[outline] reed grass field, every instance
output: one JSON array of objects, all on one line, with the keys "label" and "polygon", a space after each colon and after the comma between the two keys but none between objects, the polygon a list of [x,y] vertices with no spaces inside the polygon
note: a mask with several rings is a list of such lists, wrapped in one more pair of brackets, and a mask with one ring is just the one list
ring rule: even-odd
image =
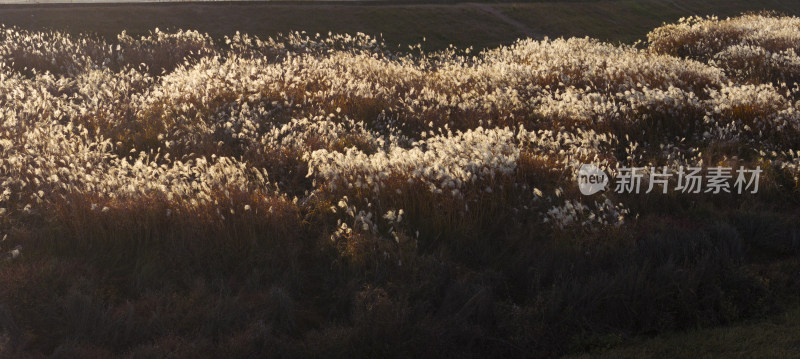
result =
[{"label": "reed grass field", "polygon": [[[800,256],[800,22],[789,1],[772,2],[765,12],[763,2],[606,2],[352,5],[214,4],[17,5],[0,8],[0,148],[0,358],[439,358],[798,357]],[[276,22],[256,21],[268,8]]]}]

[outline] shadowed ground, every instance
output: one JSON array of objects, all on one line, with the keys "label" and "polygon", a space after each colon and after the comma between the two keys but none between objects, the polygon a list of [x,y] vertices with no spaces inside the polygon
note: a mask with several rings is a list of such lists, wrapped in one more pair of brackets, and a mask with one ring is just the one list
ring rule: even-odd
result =
[{"label": "shadowed ground", "polygon": [[194,29],[219,37],[239,31],[259,35],[271,35],[293,31],[352,33],[382,34],[388,43],[406,45],[424,42],[424,47],[431,49],[443,48],[450,44],[480,48],[508,44],[521,37],[588,36],[608,41],[633,42],[644,37],[649,30],[666,22],[672,22],[683,16],[704,15],[732,16],[747,11],[772,10],[793,15],[800,13],[800,1],[792,0],[769,1],[723,0],[694,1],[690,0],[621,0],[615,1],[512,3],[406,4],[394,2],[326,3],[321,4],[301,3],[200,3],[100,4],[0,5],[0,23],[31,29],[54,28],[77,32],[93,32],[105,36],[113,36],[125,29],[132,34],[143,33],[156,27]]}]

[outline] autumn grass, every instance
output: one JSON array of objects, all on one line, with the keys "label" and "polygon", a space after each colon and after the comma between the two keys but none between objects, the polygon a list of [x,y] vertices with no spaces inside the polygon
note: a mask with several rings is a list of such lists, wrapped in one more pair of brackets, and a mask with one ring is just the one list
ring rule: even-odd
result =
[{"label": "autumn grass", "polygon": [[[474,57],[465,50],[395,54],[366,37],[305,37],[297,34],[253,46],[192,33],[153,33],[143,39],[122,35],[116,40],[10,30],[17,37],[5,42],[14,63],[2,69],[12,90],[0,102],[10,115],[1,149],[14,156],[2,173],[12,191],[3,201],[0,271],[0,355],[14,357],[458,357],[545,357],[596,352],[655,335],[735,325],[782,314],[798,289],[798,171],[790,163],[798,142],[792,90],[725,73],[690,53],[672,53],[654,37],[647,48],[619,47],[590,40],[524,41]],[[764,167],[761,191],[755,195],[580,195],[573,178],[575,164],[592,161],[609,165],[697,164]],[[589,207],[570,222],[554,212],[565,204]],[[676,33],[675,49],[693,45],[694,37]],[[65,56],[76,43],[83,43],[87,57]],[[766,15],[751,21],[795,21]],[[585,64],[599,58],[607,60],[590,70]],[[555,64],[533,74],[538,64]],[[52,51],[36,51],[41,42]]]},{"label": "autumn grass", "polygon": [[736,16],[744,12],[755,11],[772,10],[790,15],[797,15],[797,10],[792,1],[757,1],[735,0],[731,1],[717,0],[702,1],[680,0],[670,1],[648,0],[621,0],[615,1],[566,2],[551,2],[496,4],[496,8],[513,18],[524,23],[534,31],[552,37],[579,37],[590,36],[604,41],[630,43],[645,39],[648,32],[665,23],[672,23],[683,17],[698,15],[715,15],[721,18]]}]

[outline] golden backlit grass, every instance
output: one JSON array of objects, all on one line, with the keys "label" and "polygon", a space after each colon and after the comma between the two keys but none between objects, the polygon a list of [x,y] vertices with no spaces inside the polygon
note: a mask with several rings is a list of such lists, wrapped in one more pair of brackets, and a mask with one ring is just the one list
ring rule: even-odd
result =
[{"label": "golden backlit grass", "polygon": [[[798,288],[798,192],[800,120],[797,86],[780,84],[770,73],[737,73],[738,61],[717,64],[709,59],[723,51],[728,60],[753,59],[735,46],[742,42],[798,59],[789,49],[798,33],[798,19],[761,13],[732,20],[696,19],[655,29],[643,47],[619,46],[588,39],[526,40],[477,54],[466,49],[396,52],[370,36],[292,34],[275,38],[234,37],[220,40],[197,32],[152,32],[144,36],[97,37],[4,28],[2,38],[0,156],[0,228],[0,356],[21,357],[499,357],[550,357],[608,347],[643,336],[732,324],[777,313]],[[764,171],[758,194],[579,194],[574,175],[582,162],[603,166],[613,176],[618,166],[760,166]],[[729,47],[715,49],[691,23],[728,35]],[[728,27],[784,25],[760,38]],[[775,68],[793,70],[788,61]]]}]

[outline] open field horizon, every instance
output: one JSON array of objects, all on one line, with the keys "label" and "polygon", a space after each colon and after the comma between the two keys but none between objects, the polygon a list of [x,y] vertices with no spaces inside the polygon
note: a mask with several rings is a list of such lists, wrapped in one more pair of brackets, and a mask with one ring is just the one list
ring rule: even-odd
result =
[{"label": "open field horizon", "polygon": [[196,30],[218,38],[240,32],[263,37],[296,31],[305,31],[309,33],[365,33],[373,36],[382,35],[390,46],[405,46],[420,43],[428,50],[444,49],[448,46],[484,48],[510,44],[520,38],[530,37],[535,38],[581,37],[588,36],[602,41],[631,43],[643,39],[647,32],[663,23],[673,22],[680,18],[694,15],[727,17],[750,11],[772,10],[789,15],[800,15],[800,0],[710,0],[701,2],[689,0],[619,0],[615,1],[553,1],[518,3],[508,2],[486,2],[443,4],[437,3],[369,2],[353,4],[331,2],[318,4],[302,3],[297,4],[258,2],[201,2],[197,3],[167,2],[161,3],[0,5],[0,24],[32,30],[51,28],[74,33],[95,33],[107,38],[113,38],[123,30],[132,35],[144,34],[154,28]]}]

